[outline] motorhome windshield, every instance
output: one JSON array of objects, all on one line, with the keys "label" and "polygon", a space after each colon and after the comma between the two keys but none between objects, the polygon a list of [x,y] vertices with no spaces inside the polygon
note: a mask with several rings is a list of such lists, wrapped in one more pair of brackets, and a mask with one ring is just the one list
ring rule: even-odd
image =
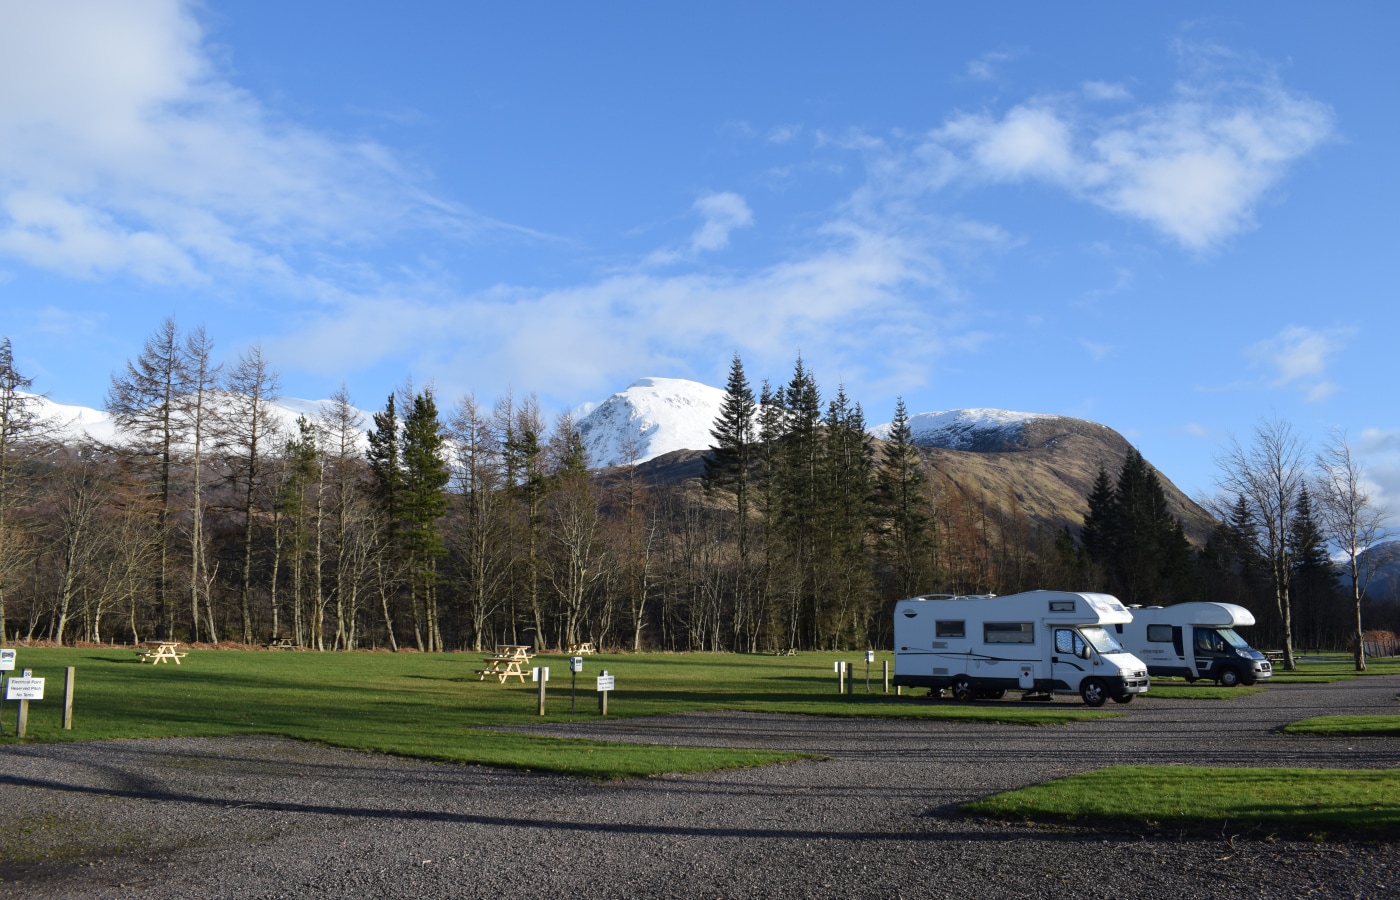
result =
[{"label": "motorhome windshield", "polygon": [[1231,646],[1237,649],[1248,649],[1249,647],[1246,641],[1242,638],[1231,628],[1222,628],[1217,631]]},{"label": "motorhome windshield", "polygon": [[1104,628],[1096,626],[1085,626],[1078,629],[1080,633],[1093,648],[1101,654],[1123,652],[1124,648]]}]

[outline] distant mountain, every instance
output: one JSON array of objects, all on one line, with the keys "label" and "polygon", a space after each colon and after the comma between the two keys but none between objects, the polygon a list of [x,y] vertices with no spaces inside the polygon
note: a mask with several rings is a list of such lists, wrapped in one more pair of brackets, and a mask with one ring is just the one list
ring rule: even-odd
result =
[{"label": "distant mountain", "polygon": [[[984,409],[960,409],[910,416],[912,441],[920,447],[935,485],[946,494],[1002,506],[1011,496],[1030,521],[1057,530],[1066,524],[1077,533],[1088,510],[1087,499],[1101,466],[1114,478],[1132,445],[1113,429],[1095,422],[1063,416]],[[1203,546],[1214,524],[1210,515],[1158,471],[1171,513],[1180,520],[1190,541]],[[888,423],[871,429],[873,436],[883,439],[889,435]]]},{"label": "distant mountain", "polygon": [[711,446],[710,432],[725,397],[723,390],[688,380],[665,378],[642,378],[592,408],[576,422],[589,456],[590,465],[598,468],[644,462],[678,450],[705,450]]},{"label": "distant mountain", "polygon": [[[1367,586],[1366,594],[1371,599],[1378,602],[1393,602],[1400,601],[1400,541],[1392,541],[1376,545],[1363,552],[1362,559],[1374,562],[1375,566]],[[1343,582],[1350,591],[1350,581],[1347,577]]]},{"label": "distant mountain", "polygon": [[[41,418],[47,421],[55,436],[60,440],[79,440],[87,438],[106,444],[118,444],[119,437],[112,417],[104,411],[86,407],[57,404],[42,396],[34,396],[36,404],[35,410]],[[286,435],[295,434],[297,418],[303,415],[314,422],[321,413],[330,408],[332,400],[306,400],[295,398],[282,398],[270,405],[273,420]],[[368,446],[367,433],[372,424],[371,414],[361,410],[363,418],[359,443],[362,449]],[[228,406],[228,396],[215,394],[212,399],[213,406]]]}]

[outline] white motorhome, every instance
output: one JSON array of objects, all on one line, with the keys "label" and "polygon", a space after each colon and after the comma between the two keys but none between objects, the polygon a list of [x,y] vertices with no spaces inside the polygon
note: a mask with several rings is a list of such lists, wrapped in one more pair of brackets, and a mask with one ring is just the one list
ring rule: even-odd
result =
[{"label": "white motorhome", "polygon": [[1180,676],[1190,681],[1209,679],[1230,687],[1240,684],[1250,685],[1272,677],[1271,664],[1263,653],[1252,648],[1233,629],[1256,624],[1249,610],[1234,604],[1210,602],[1188,602],[1165,607],[1131,607],[1133,619],[1122,626],[1118,638],[1128,649],[1147,663],[1150,676]]},{"label": "white motorhome", "polygon": [[927,687],[936,692],[950,687],[955,699],[1000,698],[1008,690],[1023,690],[1025,699],[1049,699],[1052,693],[1078,693],[1089,706],[1100,706],[1109,698],[1124,704],[1150,688],[1147,666],[1121,646],[1108,626],[1130,623],[1133,615],[1111,595],[1040,590],[999,597],[992,595],[913,597],[895,603],[895,685]]}]

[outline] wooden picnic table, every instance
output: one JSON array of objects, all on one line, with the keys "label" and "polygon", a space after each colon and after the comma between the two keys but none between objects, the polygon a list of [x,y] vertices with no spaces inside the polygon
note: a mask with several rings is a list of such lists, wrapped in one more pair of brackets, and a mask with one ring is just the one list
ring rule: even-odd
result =
[{"label": "wooden picnic table", "polygon": [[593,654],[597,652],[594,646],[591,642],[583,642],[569,645],[568,650],[569,655],[574,656],[579,656]]},{"label": "wooden picnic table", "polygon": [[290,638],[281,638],[268,643],[268,649],[273,650],[296,650],[296,646]]},{"label": "wooden picnic table", "polygon": [[481,676],[479,680],[483,680],[489,675],[497,677],[502,684],[508,677],[513,676],[518,677],[523,685],[524,679],[521,667],[522,662],[528,662],[528,657],[513,655],[495,655],[483,658],[485,667],[474,670]]},{"label": "wooden picnic table", "polygon": [[154,664],[158,664],[164,661],[171,661],[180,666],[180,659],[186,656],[185,652],[178,651],[181,642],[161,640],[149,640],[143,642],[149,649],[136,651],[141,658],[141,661],[149,660]]},{"label": "wooden picnic table", "polygon": [[496,645],[494,655],[500,657],[506,657],[527,661],[534,655],[530,653],[531,645]]}]

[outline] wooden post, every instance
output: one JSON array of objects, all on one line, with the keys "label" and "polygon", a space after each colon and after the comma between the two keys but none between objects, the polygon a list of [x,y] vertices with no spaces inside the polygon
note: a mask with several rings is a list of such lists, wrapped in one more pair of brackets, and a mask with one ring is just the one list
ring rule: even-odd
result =
[{"label": "wooden post", "polygon": [[883,670],[883,692],[887,694],[889,693],[889,660],[882,660]]},{"label": "wooden post", "polygon": [[540,667],[538,670],[538,716],[545,716],[545,711],[546,687],[548,671],[548,667]]},{"label": "wooden post", "polygon": [[72,712],[75,678],[75,667],[66,667],[65,675],[63,707],[62,728],[66,730],[72,730]]},{"label": "wooden post", "polygon": [[[18,700],[17,737],[22,738],[26,737],[28,713],[28,700]],[[24,678],[32,677],[32,670],[26,669],[21,673]]]},{"label": "wooden post", "polygon": [[844,694],[845,690],[844,683],[844,663],[840,661],[836,662],[834,667],[837,675],[838,685],[838,694]]}]

